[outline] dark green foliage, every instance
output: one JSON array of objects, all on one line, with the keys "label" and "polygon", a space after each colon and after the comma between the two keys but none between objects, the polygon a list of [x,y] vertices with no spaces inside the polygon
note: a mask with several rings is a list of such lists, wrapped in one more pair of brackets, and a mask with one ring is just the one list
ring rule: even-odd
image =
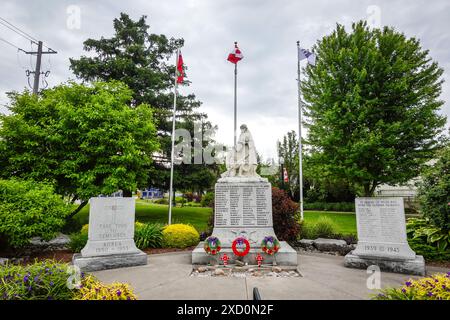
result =
[{"label": "dark green foliage", "polygon": [[163,226],[160,224],[154,224],[148,223],[141,226],[136,226],[134,238],[136,246],[140,249],[153,248],[161,248],[163,240],[163,233],[162,235]]},{"label": "dark green foliage", "polygon": [[30,239],[37,236],[41,237],[45,240],[50,240],[60,231],[64,224],[66,216],[73,210],[73,207],[65,202],[59,195],[55,194],[53,186],[47,183],[24,180],[10,179],[12,180],[0,180],[0,237],[6,240],[7,245],[13,247],[20,247],[28,244]]},{"label": "dark green foliage", "polygon": [[[173,99],[173,90],[175,71],[175,60],[173,56],[177,48],[182,48],[184,39],[167,38],[164,34],[149,33],[150,28],[146,21],[147,16],[143,16],[136,21],[132,19],[126,13],[121,13],[119,18],[114,19],[113,23],[114,31],[111,37],[102,37],[98,39],[87,39],[84,43],[84,49],[93,55],[70,59],[71,68],[77,77],[86,81],[101,80],[105,81],[118,80],[128,85],[132,92],[132,100],[129,106],[133,107],[142,103],[152,106],[154,114],[163,161],[170,161]],[[196,165],[183,164],[175,166],[174,181],[174,189],[181,190],[202,191],[208,189],[215,180],[215,164],[202,164]],[[206,120],[207,116],[197,111],[201,104],[196,98],[194,94],[182,95],[178,92],[177,99],[177,129],[186,128],[192,136],[194,131],[194,122],[202,122],[202,131],[217,130]],[[164,162],[153,162],[149,171],[147,184],[165,190],[169,189],[168,183],[170,172]],[[185,80],[182,86],[189,85],[189,81]],[[203,143],[210,144],[208,136]],[[184,57],[187,65],[190,58]]]},{"label": "dark green foliage", "polygon": [[214,206],[214,199],[215,195],[214,192],[207,192],[206,194],[202,196],[201,202],[201,206],[204,207],[209,207],[213,208]]},{"label": "dark green foliage", "polygon": [[328,238],[334,238],[337,233],[337,228],[335,222],[329,218],[324,216],[319,218],[318,220],[313,222],[303,221],[300,234],[301,238],[307,239]]},{"label": "dark green foliage", "polygon": [[49,180],[55,185],[55,191],[62,196],[70,197],[72,202],[79,198],[83,201],[79,208],[85,205],[88,199],[103,194],[110,194],[118,190],[135,190],[138,185],[146,182],[149,172],[149,167],[152,161],[151,155],[158,147],[151,109],[148,105],[139,105],[132,108],[128,106],[132,92],[124,83],[116,82],[99,82],[86,86],[72,82],[45,90],[39,97],[28,92],[12,95],[11,114],[0,116],[0,156],[1,176],[6,177],[15,176],[23,178],[32,178],[38,181]]},{"label": "dark green foliage", "polygon": [[450,147],[449,145],[437,154],[438,156],[437,162],[428,169],[422,177],[422,181],[419,187],[419,196],[422,213],[431,220],[434,225],[446,232],[450,232]]},{"label": "dark green foliage", "polygon": [[70,239],[69,246],[70,250],[74,252],[80,252],[85,246],[88,240],[88,232],[84,232],[83,231],[75,233],[74,233],[70,235]]},{"label": "dark green foliage", "polygon": [[273,224],[275,233],[277,237],[281,241],[291,241],[296,240],[300,230],[300,226],[298,222],[298,211],[299,207],[297,203],[296,203],[291,200],[286,192],[275,187],[272,187],[272,206]]},{"label": "dark green foliage", "polygon": [[438,112],[443,103],[439,98],[442,88],[442,70],[428,55],[428,50],[422,49],[418,40],[414,38],[409,38],[391,28],[371,29],[363,21],[352,25],[352,31],[348,33],[342,25],[338,25],[334,32],[320,40],[314,47],[317,58],[316,66],[306,66],[307,79],[302,83],[302,90],[306,103],[305,112],[309,132],[307,142],[311,146],[312,160],[321,171],[321,175],[343,179],[362,188],[364,196],[371,196],[378,185],[383,183],[392,184],[403,183],[419,175],[422,167],[427,161],[435,156],[434,152],[439,145],[439,138],[447,119]]}]

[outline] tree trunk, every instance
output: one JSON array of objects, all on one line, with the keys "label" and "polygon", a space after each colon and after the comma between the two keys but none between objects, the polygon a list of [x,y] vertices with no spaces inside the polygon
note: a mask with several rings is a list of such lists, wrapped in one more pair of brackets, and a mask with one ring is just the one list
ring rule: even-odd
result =
[{"label": "tree trunk", "polygon": [[368,197],[372,196],[370,194],[370,183],[365,183],[363,184],[364,188],[364,197]]},{"label": "tree trunk", "polygon": [[88,204],[88,200],[86,200],[82,202],[74,211],[69,214],[66,218],[67,221],[71,219],[79,212]]},{"label": "tree trunk", "polygon": [[373,182],[368,182],[363,184],[364,188],[364,197],[372,197],[375,190],[377,186],[377,184],[374,180]]}]

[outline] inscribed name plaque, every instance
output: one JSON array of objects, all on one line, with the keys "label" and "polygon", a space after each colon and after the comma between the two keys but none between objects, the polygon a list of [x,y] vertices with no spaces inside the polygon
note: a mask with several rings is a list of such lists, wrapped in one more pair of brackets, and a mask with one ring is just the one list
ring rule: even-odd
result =
[{"label": "inscribed name plaque", "polygon": [[272,227],[271,192],[271,185],[267,183],[254,184],[256,183],[243,183],[238,185],[234,184],[217,184],[215,190],[215,227]]},{"label": "inscribed name plaque", "polygon": [[115,198],[92,198],[90,202],[89,232],[87,245],[81,251],[83,257],[107,255],[126,253],[140,252],[135,245],[134,240],[134,227],[135,205],[135,199],[131,198]]},{"label": "inscribed name plaque", "polygon": [[415,254],[409,246],[407,240],[403,198],[381,197],[379,198],[359,198],[355,199],[358,237],[358,245],[352,254],[364,257],[381,257],[386,259],[401,260],[408,260],[415,259]]}]

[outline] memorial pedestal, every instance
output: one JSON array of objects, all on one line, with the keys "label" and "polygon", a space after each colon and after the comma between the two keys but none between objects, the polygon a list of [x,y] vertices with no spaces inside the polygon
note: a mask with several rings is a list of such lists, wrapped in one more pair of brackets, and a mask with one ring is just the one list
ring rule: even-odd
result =
[{"label": "memorial pedestal", "polygon": [[[276,236],[273,229],[272,210],[272,198],[271,185],[266,178],[256,177],[227,177],[219,179],[215,186],[215,221],[212,235],[218,238],[222,245],[220,256],[226,253],[230,258],[229,263],[233,264],[237,258],[232,251],[232,243],[236,238],[241,236],[246,238],[250,244],[250,252],[240,260],[251,265],[257,265],[256,256],[259,252],[264,258],[264,263],[272,263],[274,257],[262,253],[260,246],[262,240],[267,236]],[[277,264],[289,266],[297,266],[297,253],[288,243],[281,241],[279,250],[275,257]],[[196,265],[210,263],[216,259],[221,263],[219,256],[213,257],[204,252],[203,243],[200,243],[192,253],[192,263]]]},{"label": "memorial pedestal", "polygon": [[[275,256],[272,256],[262,253],[259,246],[250,249],[250,252],[244,257],[239,260],[250,265],[257,265],[256,258],[257,254],[259,253],[264,257],[263,264],[270,264],[275,261],[277,265],[286,266],[298,266],[298,254],[286,241],[280,241],[280,248],[278,252]],[[192,251],[192,264],[194,265],[223,264],[219,257],[225,254],[229,257],[228,264],[235,264],[237,259],[230,247],[226,248],[222,248],[219,254],[215,256],[212,256],[205,253],[204,248],[204,242],[202,242]]]},{"label": "memorial pedestal", "polygon": [[345,256],[344,263],[345,267],[358,268],[366,268],[372,265],[377,265],[381,270],[385,271],[418,275],[425,275],[425,262],[422,256],[417,256],[413,250],[409,247],[406,234],[406,226],[403,202],[402,198],[389,197],[384,198],[359,198],[355,199],[358,239],[357,248]]},{"label": "memorial pedestal", "polygon": [[110,198],[91,198],[90,203],[88,242],[82,250],[80,254],[75,254],[72,259],[73,265],[77,266],[83,271],[93,271],[116,268],[127,267],[147,264],[147,255],[136,247],[134,241],[135,199],[131,198],[112,197]]}]

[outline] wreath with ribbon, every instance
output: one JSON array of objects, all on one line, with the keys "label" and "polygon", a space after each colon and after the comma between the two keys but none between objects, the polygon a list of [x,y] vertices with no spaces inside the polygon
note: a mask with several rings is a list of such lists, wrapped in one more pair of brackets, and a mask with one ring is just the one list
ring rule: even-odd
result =
[{"label": "wreath with ribbon", "polygon": [[261,247],[262,251],[266,253],[266,254],[273,255],[279,251],[280,245],[279,241],[274,237],[272,236],[265,236],[261,243]]},{"label": "wreath with ribbon", "polygon": [[[248,240],[246,238],[242,237],[237,237],[232,243],[232,247],[233,253],[237,256],[241,257],[245,256],[249,253],[250,249],[250,244]],[[244,250],[240,250],[243,244],[245,246]],[[239,249],[238,247],[239,245]]]},{"label": "wreath with ribbon", "polygon": [[205,240],[204,246],[204,250],[205,250],[207,254],[214,255],[218,254],[221,249],[221,244],[220,240],[217,237],[211,236]]}]

